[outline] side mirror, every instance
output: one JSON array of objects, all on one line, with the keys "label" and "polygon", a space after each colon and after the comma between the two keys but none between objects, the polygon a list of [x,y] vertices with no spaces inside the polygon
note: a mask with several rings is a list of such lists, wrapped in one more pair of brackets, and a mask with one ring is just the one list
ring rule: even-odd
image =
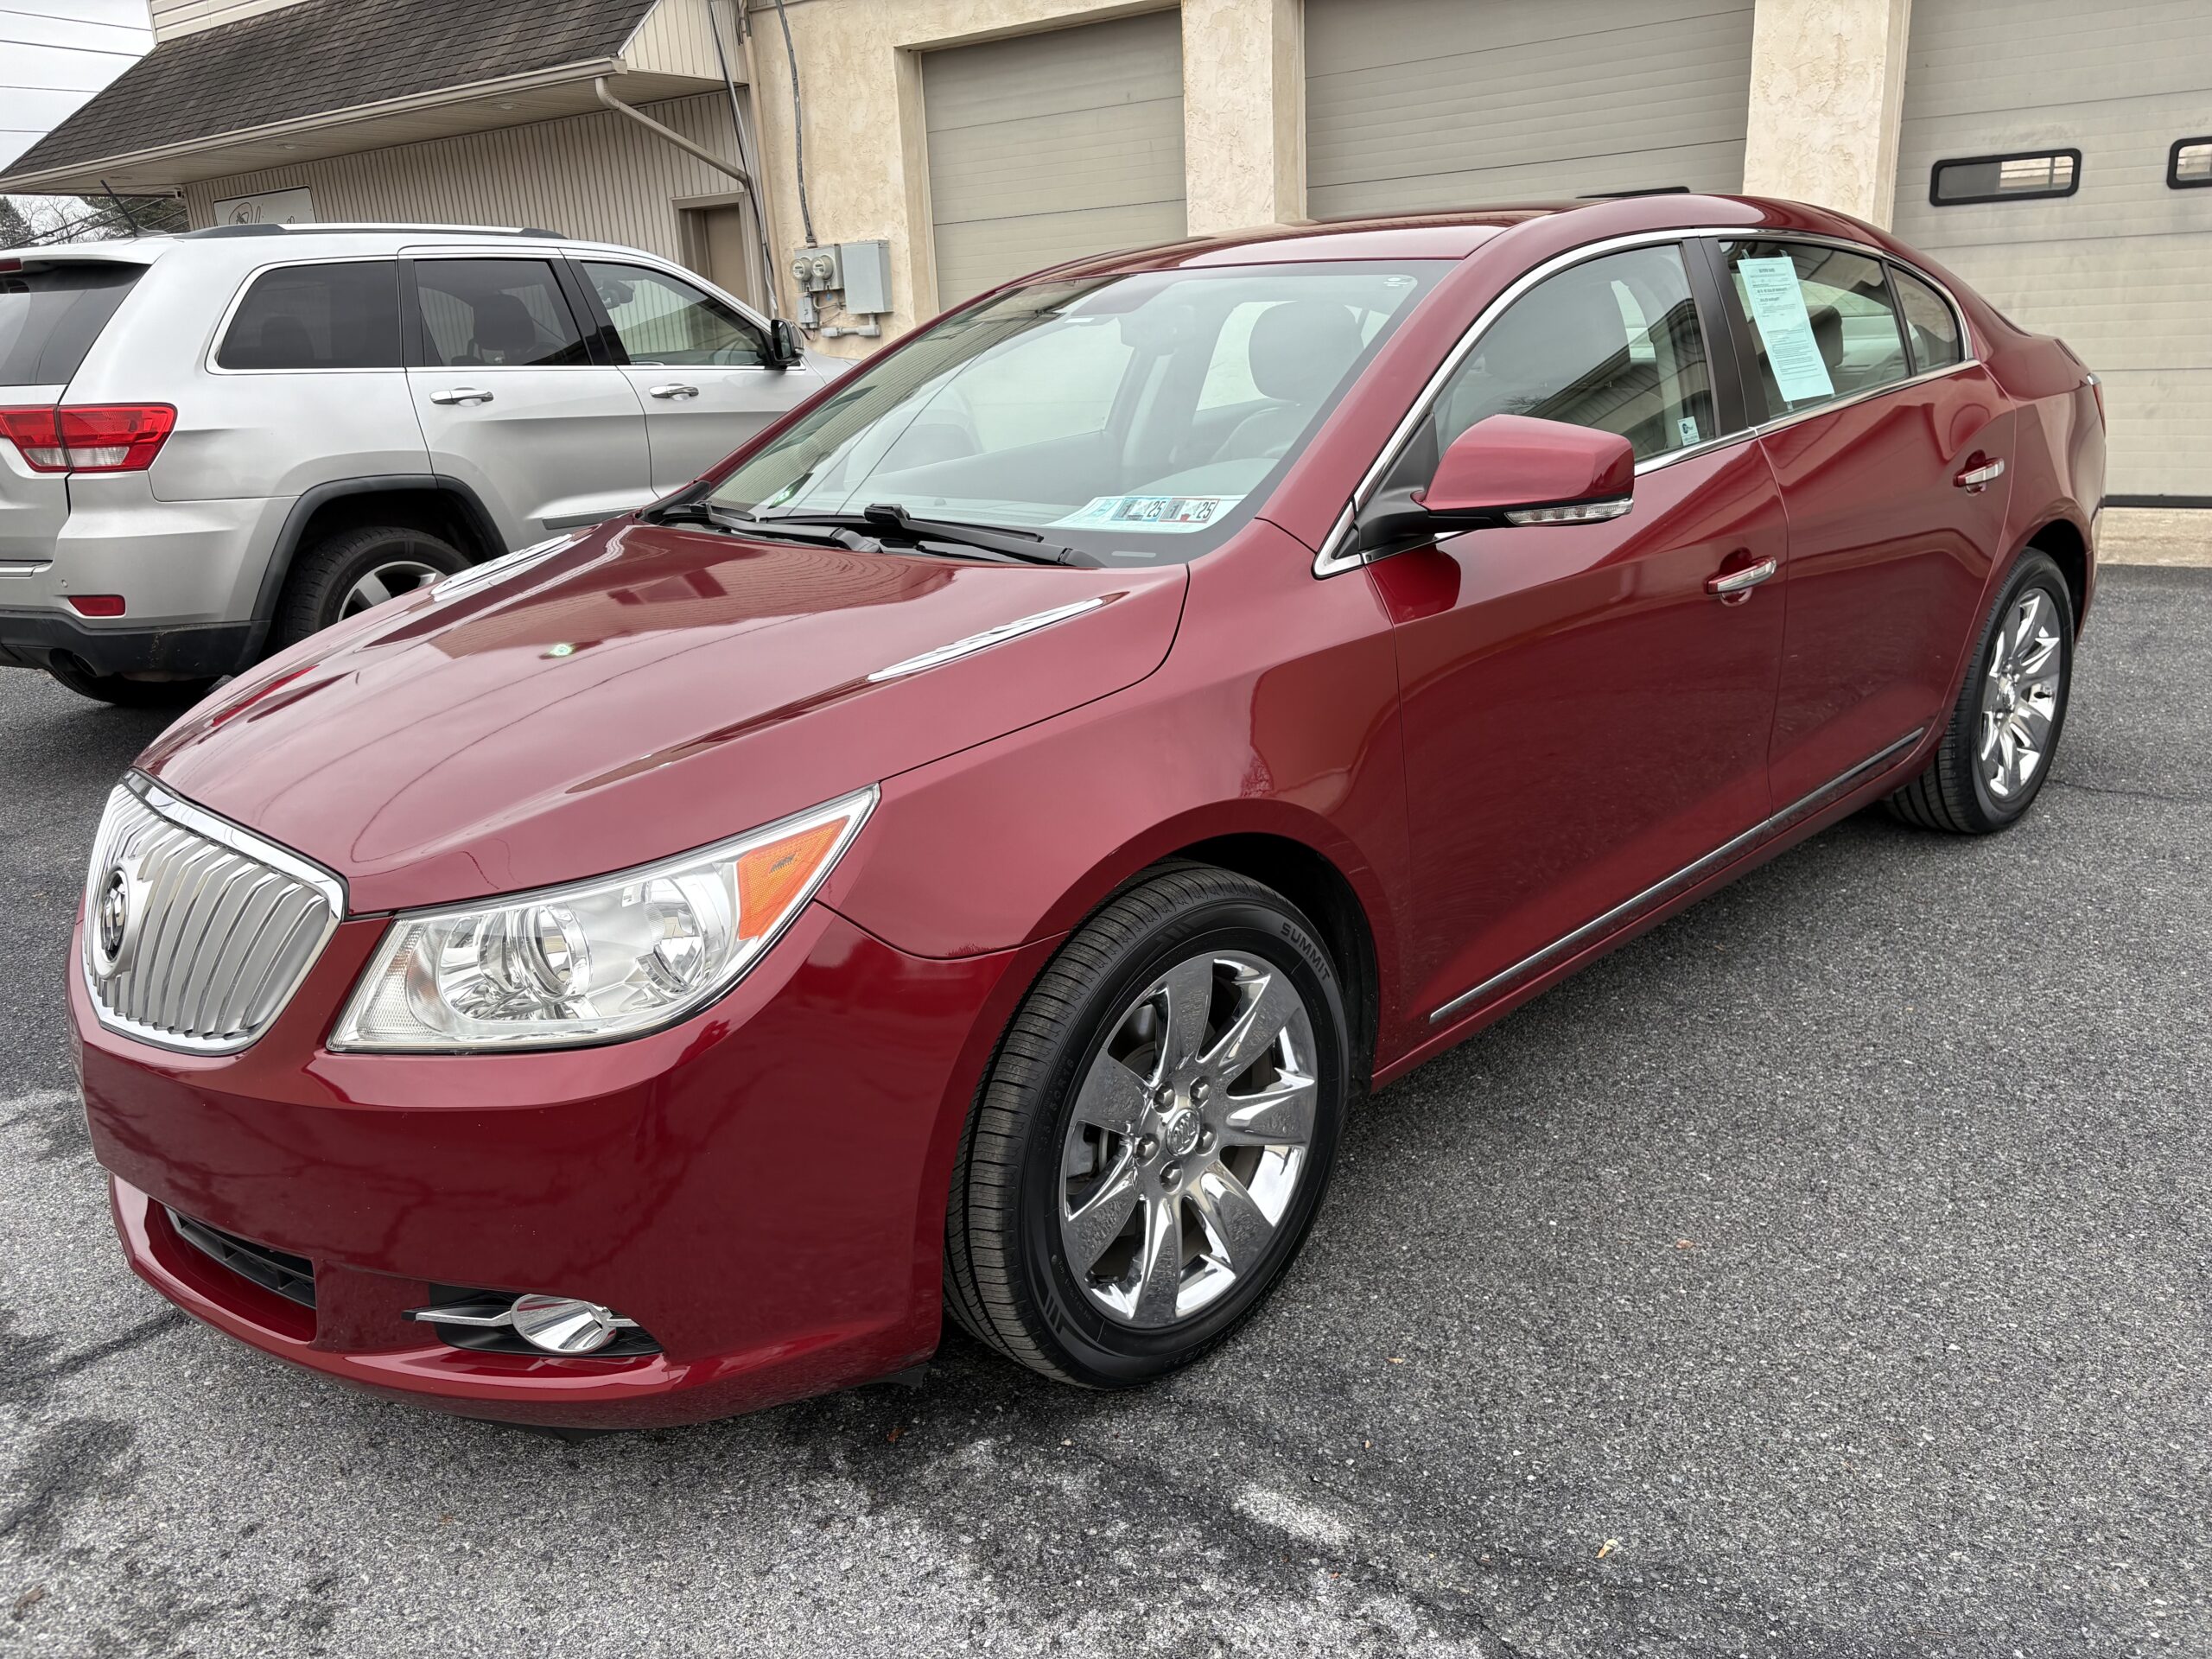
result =
[{"label": "side mirror", "polygon": [[772,365],[778,368],[787,368],[797,365],[804,360],[804,350],[803,339],[796,324],[787,319],[775,318],[770,323],[770,342]]},{"label": "side mirror", "polygon": [[1630,443],[1620,435],[1568,423],[1499,413],[1468,427],[1447,448],[1427,488],[1385,492],[1370,501],[1359,518],[1359,543],[1363,551],[1376,555],[1436,535],[1499,525],[1595,522],[1624,515],[1632,505],[1635,458]]}]

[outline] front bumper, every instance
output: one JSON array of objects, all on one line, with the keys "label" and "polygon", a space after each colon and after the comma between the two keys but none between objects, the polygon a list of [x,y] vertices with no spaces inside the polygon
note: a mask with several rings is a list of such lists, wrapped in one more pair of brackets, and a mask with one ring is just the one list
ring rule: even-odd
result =
[{"label": "front bumper", "polygon": [[[945,1190],[962,1122],[995,1038],[1049,945],[952,961],[906,957],[817,903],[729,997],[681,1027],[632,1042],[558,1052],[448,1056],[333,1054],[321,1046],[328,1022],[385,926],[373,918],[342,925],[276,1025],[249,1050],[219,1059],[168,1052],[106,1031],[71,974],[80,1075],[96,1156],[112,1174],[116,1221],[133,1269],[188,1312],[254,1347],[340,1380],[469,1415],[575,1427],[641,1427],[719,1417],[861,1382],[913,1364],[936,1346]],[[451,1347],[402,1313],[427,1302],[433,1284],[550,1292],[600,1301],[640,1322],[663,1352],[627,1359],[531,1357]],[[315,1306],[300,1307],[221,1266],[176,1236],[170,1210],[315,1263]]]}]

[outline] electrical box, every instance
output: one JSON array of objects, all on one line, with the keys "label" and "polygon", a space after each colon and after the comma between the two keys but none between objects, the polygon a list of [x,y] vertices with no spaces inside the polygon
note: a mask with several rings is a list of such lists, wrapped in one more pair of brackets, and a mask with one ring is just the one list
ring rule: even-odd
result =
[{"label": "electrical box", "polygon": [[856,315],[881,315],[893,310],[887,243],[884,238],[839,244],[834,251],[838,261],[845,311]]},{"label": "electrical box", "polygon": [[843,278],[838,247],[834,245],[796,249],[792,256],[790,269],[801,292],[817,296],[843,287]]}]

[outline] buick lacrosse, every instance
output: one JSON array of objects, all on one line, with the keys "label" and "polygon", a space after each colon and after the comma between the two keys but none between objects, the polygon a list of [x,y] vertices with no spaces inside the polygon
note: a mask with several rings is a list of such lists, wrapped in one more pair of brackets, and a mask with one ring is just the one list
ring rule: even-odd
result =
[{"label": "buick lacrosse", "polygon": [[661,1424],[752,1408],[900,1370],[932,1352],[945,1314],[1009,1357],[1071,1383],[1113,1388],[1160,1376],[1221,1343],[1284,1275],[1313,1223],[1353,1103],[1701,894],[1870,804],[1928,830],[1981,835],[2017,822],[2050,774],[2093,574],[2105,429],[2096,378],[1881,232],[1815,208],[1681,194],[1268,231],[1073,262],[967,302],[821,392],[689,489],[363,612],[232,681],[157,740],[111,795],[96,837],[70,977],[86,1109],[130,1264],[175,1302],[248,1344],[334,1377],[467,1414],[581,1427]]}]

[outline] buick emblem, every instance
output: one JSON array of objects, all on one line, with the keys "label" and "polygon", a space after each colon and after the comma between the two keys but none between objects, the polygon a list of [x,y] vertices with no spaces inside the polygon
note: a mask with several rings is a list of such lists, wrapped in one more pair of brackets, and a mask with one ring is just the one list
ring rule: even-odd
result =
[{"label": "buick emblem", "polygon": [[130,881],[126,872],[119,864],[110,868],[99,893],[95,912],[92,918],[94,969],[101,978],[110,978],[120,970],[130,935],[131,917]]}]

